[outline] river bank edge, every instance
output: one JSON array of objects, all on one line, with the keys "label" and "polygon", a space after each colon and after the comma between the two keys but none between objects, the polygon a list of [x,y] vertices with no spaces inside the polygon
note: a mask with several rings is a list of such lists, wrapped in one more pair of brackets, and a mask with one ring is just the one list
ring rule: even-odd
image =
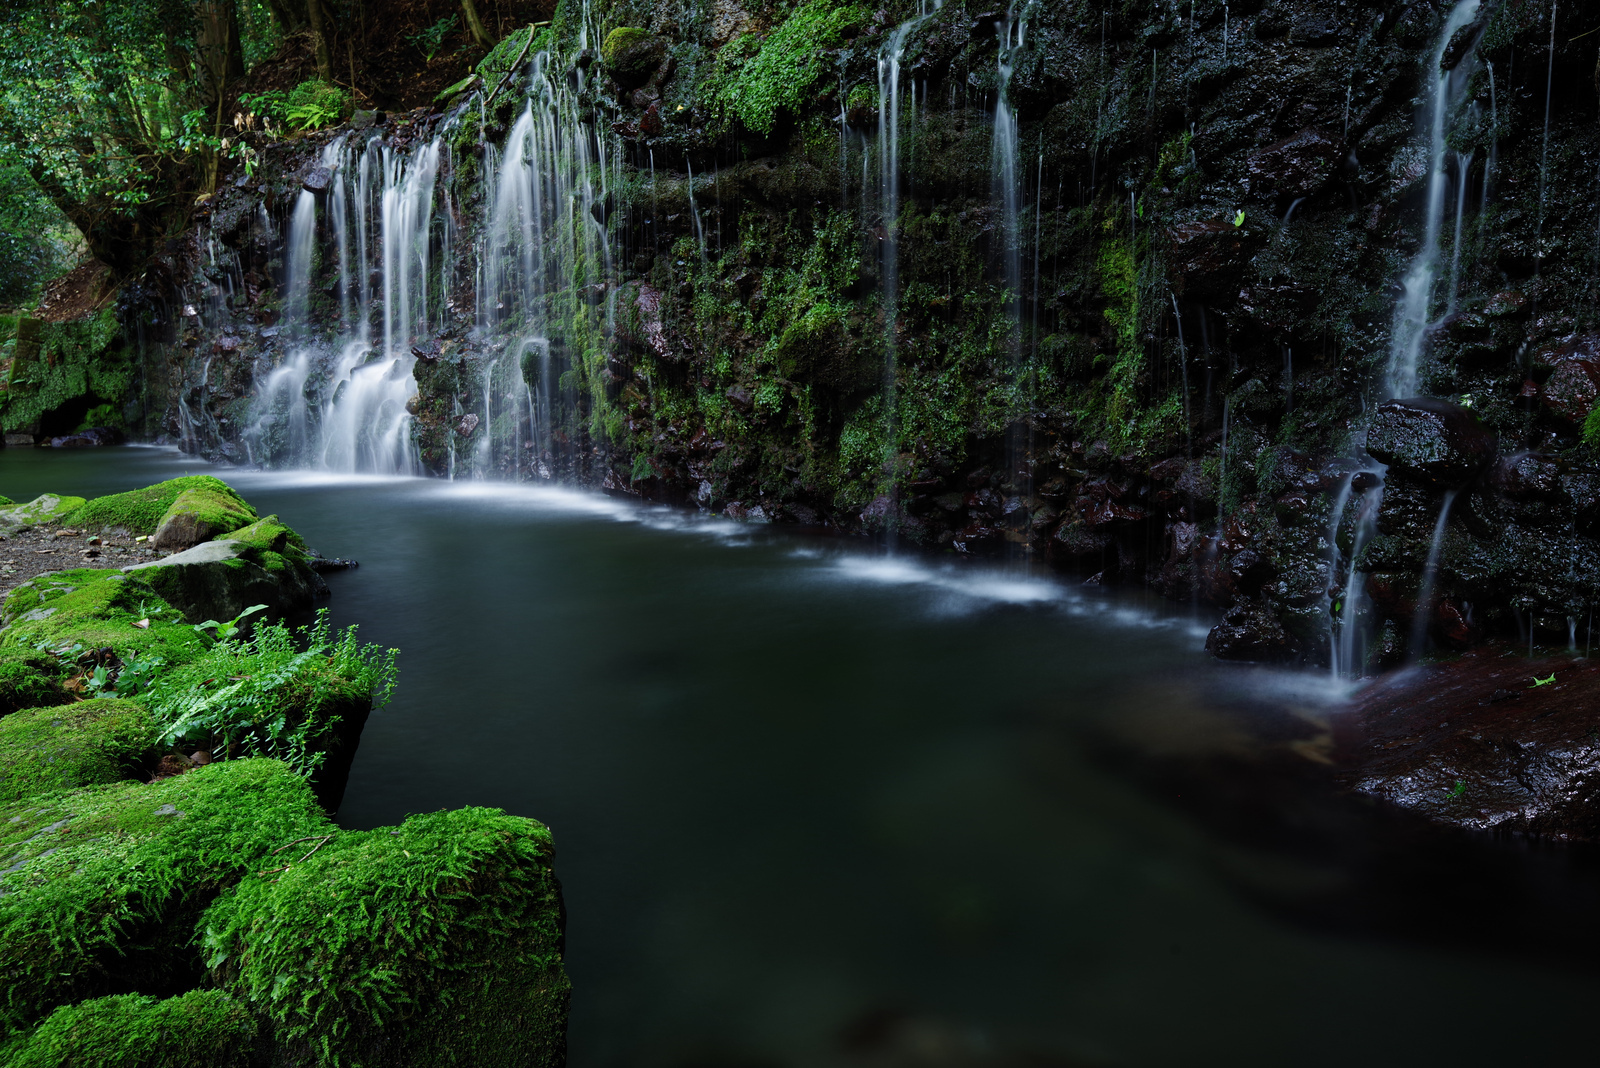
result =
[{"label": "river bank edge", "polygon": [[[44,572],[22,582],[6,596],[0,643],[0,846],[9,860],[0,877],[0,959],[9,977],[0,1052],[10,1064],[200,1065],[433,1063],[469,1051],[473,1064],[563,1064],[568,985],[562,963],[563,914],[546,827],[494,809],[468,808],[408,817],[400,826],[346,832],[332,822],[367,714],[393,686],[393,654],[357,645],[353,630],[332,636],[323,618],[296,634],[268,617],[309,609],[325,590],[305,543],[275,516],[262,517],[218,478],[192,476],[89,501],[52,494],[0,509],[0,525],[87,538],[135,563]],[[193,751],[193,725],[218,709],[247,724]]]}]

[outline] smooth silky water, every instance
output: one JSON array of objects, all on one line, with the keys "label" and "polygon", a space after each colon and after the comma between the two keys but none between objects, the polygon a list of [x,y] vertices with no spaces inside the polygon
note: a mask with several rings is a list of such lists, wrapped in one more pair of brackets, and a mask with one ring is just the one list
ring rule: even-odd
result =
[{"label": "smooth silky water", "polygon": [[[1182,1065],[1532,1064],[1584,1047],[1596,1000],[1593,856],[1578,850],[1458,841],[1430,867],[1426,837],[1383,848],[1381,823],[1328,833],[1348,812],[1308,804],[1305,825],[1262,834],[1216,813],[1230,782],[1161,774],[1185,753],[1249,747],[1228,707],[1325,716],[1328,680],[1216,665],[1200,649],[1208,621],[1147,598],[1078,589],[1048,575],[878,554],[859,544],[714,521],[573,492],[508,485],[218,470],[163,449],[0,450],[0,492],[19,500],[47,490],[97,496],[188,472],[224,475],[263,512],[277,512],[323,553],[359,558],[359,570],[330,575],[332,619],[402,651],[399,695],[367,724],[339,822],[367,828],[440,807],[487,804],[537,818],[553,827],[568,912],[568,965],[574,984],[570,1044],[573,1066],[924,1064]],[[1280,798],[1264,786],[1259,816],[1266,827]]]}]

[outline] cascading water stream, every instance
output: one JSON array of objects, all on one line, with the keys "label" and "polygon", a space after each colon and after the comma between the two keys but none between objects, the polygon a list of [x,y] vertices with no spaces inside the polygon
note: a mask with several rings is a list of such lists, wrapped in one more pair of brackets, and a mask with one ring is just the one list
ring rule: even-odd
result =
[{"label": "cascading water stream", "polygon": [[1027,24],[1025,5],[1019,18],[1014,6],[998,27],[1001,45],[998,51],[998,89],[993,131],[991,172],[1001,210],[1002,226],[1004,283],[1007,289],[1015,350],[1020,350],[1022,278],[1021,260],[1018,122],[1016,112],[1009,98],[1009,90],[1018,54],[1025,44]]},{"label": "cascading water stream", "polygon": [[1428,333],[1441,252],[1440,241],[1449,179],[1445,138],[1448,118],[1465,93],[1474,64],[1470,53],[1448,71],[1440,69],[1446,49],[1457,30],[1471,23],[1479,8],[1479,0],[1460,0],[1448,17],[1435,47],[1430,54],[1429,74],[1434,80],[1428,106],[1428,178],[1423,241],[1402,282],[1403,293],[1395,312],[1391,334],[1391,354],[1384,388],[1386,397],[1410,397],[1417,393],[1421,353]]},{"label": "cascading water stream", "polygon": [[1456,490],[1445,491],[1440,512],[1434,528],[1415,605],[1408,654],[1409,660],[1414,663],[1423,655],[1430,628],[1439,559],[1441,554],[1443,537],[1451,507],[1456,496]]},{"label": "cascading water stream", "polygon": [[[1384,487],[1381,464],[1379,470],[1366,473],[1374,478],[1374,483],[1363,491],[1352,536],[1348,575],[1344,584],[1338,607],[1339,623],[1336,643],[1333,648],[1333,673],[1336,678],[1350,679],[1358,677],[1366,668],[1367,654],[1361,631],[1361,617],[1365,599],[1365,574],[1358,570],[1358,563],[1366,545],[1377,531],[1376,519],[1382,503]],[[1343,510],[1334,517],[1335,531]]]},{"label": "cascading water stream", "polygon": [[922,1],[917,14],[899,25],[890,36],[877,60],[879,187],[879,205],[883,237],[880,247],[886,352],[884,380],[886,411],[892,413],[894,406],[896,327],[899,294],[898,253],[901,169],[900,150],[902,131],[900,98],[901,90],[900,67],[907,43],[912,32],[942,7],[944,0]]},{"label": "cascading water stream", "polygon": [[[298,197],[285,247],[284,356],[257,381],[254,422],[243,435],[248,456],[257,463],[304,465],[333,470],[407,474],[417,471],[406,401],[415,391],[410,348],[413,337],[429,329],[428,275],[434,186],[442,147],[437,138],[406,155],[373,140],[358,150],[343,137],[325,146],[318,164],[329,172],[328,193],[321,207],[339,259],[338,329],[334,337],[319,337],[311,304],[311,278],[319,247],[317,195],[304,189]],[[369,251],[375,246],[380,262],[383,326],[381,352],[371,347]],[[376,243],[368,231],[374,193],[378,202]],[[355,263],[351,262],[350,230],[356,231]],[[383,184],[374,190],[372,176],[376,173]]]}]

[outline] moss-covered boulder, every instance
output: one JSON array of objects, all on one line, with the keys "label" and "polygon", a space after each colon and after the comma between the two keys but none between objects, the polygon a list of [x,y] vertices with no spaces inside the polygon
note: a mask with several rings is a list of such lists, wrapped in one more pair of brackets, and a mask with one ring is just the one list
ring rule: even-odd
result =
[{"label": "moss-covered boulder", "polygon": [[203,542],[172,556],[127,568],[126,572],[147,582],[168,601],[180,609],[190,624],[233,619],[252,605],[264,605],[276,615],[308,608],[327,587],[309,564],[309,555],[297,535],[272,517],[243,528],[242,537]]},{"label": "moss-covered boulder", "polygon": [[201,966],[194,943],[195,921],[219,892],[277,863],[272,852],[294,840],[333,832],[304,779],[278,760],[245,760],[210,765],[153,785],[129,782],[52,794],[0,806],[0,975],[0,1025],[10,1032],[31,1026],[62,1005],[125,991],[179,991],[199,984]]},{"label": "moss-covered boulder", "polygon": [[148,711],[135,701],[97,699],[61,706],[28,709],[0,719],[0,804],[63,789],[111,783],[144,775],[158,756],[155,743],[160,730]]},{"label": "moss-covered boulder", "polygon": [[197,989],[165,1000],[138,994],[103,997],[58,1009],[30,1033],[19,1033],[10,1047],[0,1047],[0,1054],[11,1068],[185,1068],[243,1068],[258,1063],[259,1026],[255,1017],[238,1001],[215,989]]},{"label": "moss-covered boulder", "polygon": [[43,494],[26,503],[0,509],[0,530],[14,530],[20,528],[56,523],[82,507],[86,503],[83,498],[50,494]]},{"label": "moss-covered boulder", "polygon": [[272,1021],[277,1064],[348,1063],[371,1066],[468,1064],[482,1068],[560,1065],[564,1060],[564,1035],[569,986],[562,964],[562,917],[558,883],[551,871],[552,837],[542,824],[491,809],[467,808],[411,817],[400,827],[338,834],[304,858],[286,857],[282,870],[246,879],[209,909],[204,920],[213,980]]},{"label": "moss-covered boulder", "polygon": [[201,491],[199,496],[209,502],[207,506],[216,512],[239,512],[249,518],[226,529],[233,530],[255,520],[255,512],[230,486],[214,476],[182,476],[137,490],[91,499],[67,517],[72,525],[91,530],[122,530],[135,535],[153,535],[179,499],[188,491]]},{"label": "moss-covered boulder", "polygon": [[154,548],[165,550],[183,550],[249,525],[257,519],[255,511],[228,487],[218,481],[219,489],[211,485],[190,487],[177,497],[160,519],[152,539]]},{"label": "moss-covered boulder", "polygon": [[60,662],[55,655],[25,646],[0,647],[0,717],[21,709],[64,704],[74,699],[62,688]]},{"label": "moss-covered boulder", "polygon": [[667,41],[642,29],[630,27],[618,27],[609,33],[602,45],[601,57],[608,74],[623,88],[632,89],[646,82],[661,63],[668,51]]},{"label": "moss-covered boulder", "polygon": [[169,664],[188,662],[207,648],[210,640],[181,622],[181,614],[147,582],[116,570],[75,569],[43,574],[11,590],[0,610],[0,650],[36,650],[42,647],[67,656],[76,649],[112,649],[119,658],[159,656]]}]

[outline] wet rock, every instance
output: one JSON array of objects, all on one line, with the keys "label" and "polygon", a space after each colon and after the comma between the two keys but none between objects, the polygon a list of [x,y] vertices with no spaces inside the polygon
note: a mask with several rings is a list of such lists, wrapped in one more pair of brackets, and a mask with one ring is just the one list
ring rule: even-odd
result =
[{"label": "wet rock", "polygon": [[1235,288],[1233,282],[1248,258],[1248,251],[1240,229],[1227,219],[1218,217],[1180,223],[1172,227],[1169,233],[1173,276],[1180,295],[1190,299],[1221,295]]},{"label": "wet rock", "polygon": [[1445,489],[1459,489],[1471,483],[1497,456],[1497,440],[1472,411],[1452,403],[1426,397],[1387,401],[1379,407],[1368,430],[1367,452],[1390,467],[1391,473]]},{"label": "wet rock", "polygon": [[1515,499],[1554,498],[1561,493],[1560,466],[1538,453],[1525,453],[1501,459],[1494,467],[1491,482],[1495,489],[1504,496]]},{"label": "wet rock", "polygon": [[442,347],[439,341],[435,340],[415,342],[412,346],[412,354],[416,359],[431,362],[438,360],[442,353]]},{"label": "wet rock", "polygon": [[952,543],[954,550],[964,555],[987,555],[999,551],[1006,543],[1001,531],[977,521],[974,521],[955,533]]},{"label": "wet rock", "polygon": [[455,429],[457,434],[464,437],[470,436],[477,428],[479,424],[479,417],[474,413],[468,413],[460,420]]},{"label": "wet rock", "polygon": [[1262,662],[1279,662],[1293,659],[1296,650],[1289,636],[1270,608],[1260,603],[1234,604],[1208,635],[1205,649],[1220,659]]},{"label": "wet rock", "polygon": [[1251,192],[1257,195],[1268,193],[1291,197],[1306,197],[1322,186],[1344,154],[1340,141],[1334,134],[1318,129],[1308,129],[1254,152],[1248,159],[1246,169]]},{"label": "wet rock", "polygon": [[630,90],[645,84],[667,56],[668,44],[666,39],[637,29],[619,28],[611,32],[602,47],[602,57],[607,74],[624,90]]},{"label": "wet rock", "polygon": [[287,559],[284,555],[241,540],[225,539],[204,543],[162,559],[121,569],[146,581],[170,603],[180,609],[189,623],[233,619],[251,605],[264,604],[275,615],[309,608],[326,587],[309,566]]},{"label": "wet rock", "polygon": [[56,448],[88,448],[119,444],[123,439],[121,432],[111,428],[101,427],[92,427],[70,435],[57,437],[50,439],[50,446]]},{"label": "wet rock", "polygon": [[1544,406],[1560,419],[1572,424],[1581,424],[1593,408],[1600,393],[1600,356],[1592,343],[1576,351],[1565,352],[1548,359],[1553,369],[1540,390],[1539,397]]},{"label": "wet rock", "polygon": [[1593,710],[1600,701],[1600,663],[1578,658],[1532,661],[1503,648],[1483,648],[1451,661],[1378,682],[1334,722],[1347,785],[1356,792],[1443,823],[1483,830],[1493,829],[1569,838],[1600,839],[1600,735],[1595,732]]},{"label": "wet rock", "polygon": [[311,169],[302,180],[302,185],[305,190],[315,193],[324,192],[329,186],[332,176],[328,167],[318,166]]},{"label": "wet rock", "polygon": [[753,396],[750,390],[737,386],[728,388],[725,395],[729,402],[736,408],[747,413],[753,410]]}]

